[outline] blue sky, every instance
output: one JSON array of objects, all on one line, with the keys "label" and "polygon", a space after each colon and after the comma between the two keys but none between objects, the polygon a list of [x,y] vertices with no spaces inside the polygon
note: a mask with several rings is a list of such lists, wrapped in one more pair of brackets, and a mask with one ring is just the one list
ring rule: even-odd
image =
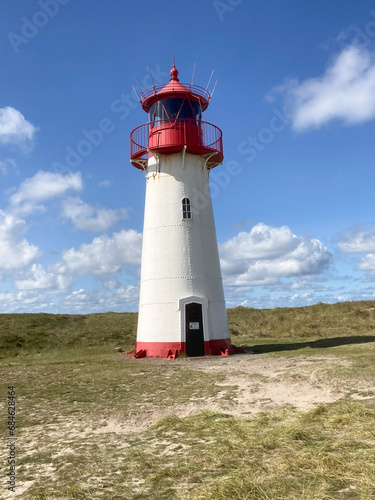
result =
[{"label": "blue sky", "polygon": [[240,0],[137,2],[86,0],[20,0],[0,5],[0,51],[3,70],[0,75],[0,312],[82,313],[137,310],[145,185],[144,175],[129,164],[129,136],[132,129],[148,120],[131,90],[135,75],[141,87],[150,87],[149,65],[156,83],[168,82],[173,52],[181,81],[190,83],[195,62],[194,83],[205,87],[214,68],[210,91],[218,78],[214,96],[203,118],[223,129],[225,162],[211,173],[211,185],[227,305],[263,308],[304,305],[347,300],[375,299],[374,137],[375,133],[375,8],[372,1]]}]

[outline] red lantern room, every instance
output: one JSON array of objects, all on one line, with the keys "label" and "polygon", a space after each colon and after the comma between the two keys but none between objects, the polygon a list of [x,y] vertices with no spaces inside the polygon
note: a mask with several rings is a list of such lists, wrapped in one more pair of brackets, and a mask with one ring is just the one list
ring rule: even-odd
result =
[{"label": "red lantern room", "polygon": [[174,64],[170,72],[171,78],[167,85],[156,85],[144,91],[140,97],[141,106],[149,115],[149,122],[142,125],[133,130],[130,137],[131,141],[131,164],[143,171],[146,167],[148,158],[152,153],[167,154],[179,153],[185,149],[187,153],[195,155],[206,156],[207,160],[207,168],[210,169],[222,163],[223,159],[222,132],[218,127],[209,123],[202,121],[202,112],[206,110],[210,101],[210,94],[206,89],[192,84],[181,84],[178,77],[178,72]]}]

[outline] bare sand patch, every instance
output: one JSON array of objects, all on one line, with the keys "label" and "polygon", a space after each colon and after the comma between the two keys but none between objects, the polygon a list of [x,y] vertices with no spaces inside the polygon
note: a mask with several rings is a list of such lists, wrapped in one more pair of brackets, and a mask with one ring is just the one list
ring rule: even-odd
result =
[{"label": "bare sand patch", "polygon": [[122,434],[142,432],[161,418],[174,415],[182,418],[196,414],[203,410],[222,412],[241,417],[256,413],[289,407],[294,407],[300,410],[307,410],[323,404],[335,402],[346,396],[350,391],[349,387],[340,389],[324,381],[320,376],[323,367],[328,363],[340,365],[350,363],[347,360],[333,356],[318,356],[311,358],[304,356],[289,358],[275,358],[246,354],[236,356],[226,357],[184,358],[172,361],[151,359],[141,360],[146,363],[173,363],[182,369],[186,366],[192,369],[217,375],[222,380],[215,383],[223,387],[223,391],[208,399],[192,398],[187,405],[172,405],[167,408],[151,410],[146,407],[136,414],[125,416],[115,416],[93,431],[94,434],[113,433]]}]

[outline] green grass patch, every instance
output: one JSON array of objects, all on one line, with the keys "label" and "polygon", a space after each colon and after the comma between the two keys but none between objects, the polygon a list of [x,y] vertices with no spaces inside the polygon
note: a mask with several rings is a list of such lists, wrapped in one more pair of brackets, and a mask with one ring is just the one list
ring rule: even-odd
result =
[{"label": "green grass patch", "polygon": [[[268,338],[283,341],[298,339],[302,345],[304,340],[316,339],[316,344],[309,347],[316,349],[344,344],[347,337],[358,343],[371,342],[375,340],[375,301],[362,301],[333,304],[320,303],[313,306],[294,308],[258,309],[239,307],[228,310],[228,321],[233,343],[239,344]],[[18,314],[0,314],[0,356],[19,355],[71,348],[123,345],[126,349],[134,347],[136,335],[137,313],[116,313],[110,312],[86,315]],[[269,350],[278,347],[270,345]],[[303,347],[294,345],[296,350]]]},{"label": "green grass patch", "polygon": [[116,313],[110,312],[101,314],[79,315],[29,314],[0,314],[0,355],[21,355],[50,350],[58,349],[113,345],[120,344],[130,348],[134,347],[134,342],[136,333],[137,313]]},{"label": "green grass patch", "polygon": [[358,302],[345,302],[334,304],[327,304],[321,303],[311,306],[292,308],[258,309],[242,307],[228,309],[228,320],[232,340],[236,341],[245,338],[262,338],[267,337],[279,339],[314,337],[319,338],[329,338],[364,335],[375,335],[375,301],[360,301]]}]

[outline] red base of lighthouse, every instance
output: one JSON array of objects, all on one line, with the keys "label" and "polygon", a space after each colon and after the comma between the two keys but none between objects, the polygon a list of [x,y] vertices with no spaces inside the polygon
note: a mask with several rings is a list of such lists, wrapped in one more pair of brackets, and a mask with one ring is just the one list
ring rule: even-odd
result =
[{"label": "red base of lighthouse", "polygon": [[[174,358],[181,354],[186,354],[186,342],[136,342],[134,358],[148,357],[155,357]],[[204,342],[205,351],[205,355],[227,355],[237,353],[243,353],[244,350],[233,345],[229,338],[227,339],[215,339]]]}]

